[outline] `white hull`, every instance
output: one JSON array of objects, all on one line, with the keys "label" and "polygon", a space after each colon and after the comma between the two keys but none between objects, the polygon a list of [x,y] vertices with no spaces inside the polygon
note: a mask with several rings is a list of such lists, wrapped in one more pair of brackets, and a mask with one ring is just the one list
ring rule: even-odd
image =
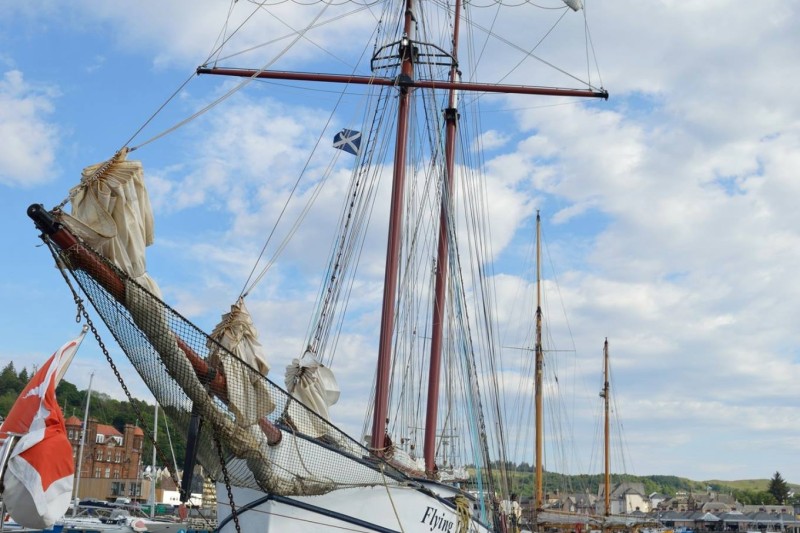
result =
[{"label": "white hull", "polygon": [[[242,532],[277,532],[286,533],[315,531],[400,532],[411,533],[458,532],[460,524],[456,509],[441,498],[456,494],[445,487],[435,486],[441,497],[427,494],[418,487],[375,485],[374,486],[338,489],[323,495],[286,498],[274,496],[250,489],[232,488],[240,527]],[[236,527],[226,501],[227,490],[223,484],[217,484],[219,533],[236,533]],[[473,519],[469,521],[469,532],[489,532],[493,530]]]}]

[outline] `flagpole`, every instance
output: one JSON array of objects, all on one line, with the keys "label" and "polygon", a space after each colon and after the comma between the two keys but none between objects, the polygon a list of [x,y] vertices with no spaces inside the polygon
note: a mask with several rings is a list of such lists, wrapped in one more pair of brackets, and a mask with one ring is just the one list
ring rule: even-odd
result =
[{"label": "flagpole", "polygon": [[88,429],[88,420],[89,406],[91,395],[94,372],[92,372],[90,376],[89,387],[88,387],[85,411],[83,423],[83,430],[81,436],[81,440],[78,457],[78,464],[75,481],[74,490],[74,503],[72,517],[76,516],[78,505],[80,501],[79,496],[79,488],[82,470],[83,455],[86,437],[86,433]]}]

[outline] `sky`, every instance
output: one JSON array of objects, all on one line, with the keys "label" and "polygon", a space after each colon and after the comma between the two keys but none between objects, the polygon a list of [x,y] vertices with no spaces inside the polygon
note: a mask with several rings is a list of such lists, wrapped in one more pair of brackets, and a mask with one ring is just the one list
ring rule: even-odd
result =
[{"label": "sky", "polygon": [[[791,1],[587,1],[586,14],[600,77],[592,79],[610,92],[609,100],[555,106],[514,97],[487,99],[499,111],[483,132],[488,174],[499,180],[493,223],[497,248],[509,262],[529,240],[533,212],[541,210],[550,252],[559,264],[558,287],[582,361],[597,361],[585,374],[596,376],[604,337],[611,343],[617,413],[623,422],[629,473],[685,476],[697,480],[770,478],[777,470],[789,482],[800,483],[800,386],[800,280],[800,214],[793,199],[800,193],[800,105],[790,89],[799,85],[800,7]],[[73,300],[24,211],[31,203],[58,205],[79,180],[81,168],[108,158],[132,137],[138,146],[220,96],[237,82],[192,78],[214,47],[230,5],[211,1],[138,2],[121,7],[104,1],[0,3],[0,200],[6,259],[0,267],[0,302],[4,303],[0,364],[31,368],[80,331]],[[336,98],[324,91],[300,101],[284,100],[286,87],[261,85],[238,92],[202,118],[133,152],[144,161],[157,224],[157,243],[148,253],[148,267],[174,308],[208,330],[240,293],[264,233],[309,148]],[[289,254],[306,254],[292,269],[277,266],[249,305],[276,368],[287,365],[305,331],[326,250],[324,230],[338,211],[334,191],[324,191],[320,204],[330,206]],[[352,422],[363,401],[364,354],[371,349],[354,341],[341,349],[350,353],[336,369],[343,395],[331,414]],[[95,340],[88,337],[65,379],[85,389],[94,371],[93,387],[117,398],[124,396]],[[351,17],[343,29],[324,28],[313,45],[305,42],[291,60],[303,70],[315,69],[315,48],[331,50],[332,66],[351,48],[348,37],[369,28],[368,15]],[[499,19],[495,31],[527,50],[526,20]],[[110,351],[137,396],[149,395],[119,351]],[[304,24],[296,4],[280,3],[282,21]],[[541,54],[569,63],[567,40]],[[169,106],[136,136],[137,129],[175,92]],[[497,56],[486,72],[506,68],[507,57]],[[287,31],[273,20],[263,34],[273,35]],[[245,33],[245,42],[258,43],[265,39]],[[542,0],[541,5],[560,8],[558,0]],[[238,17],[253,5],[240,1]],[[513,285],[499,283],[501,296]]]}]

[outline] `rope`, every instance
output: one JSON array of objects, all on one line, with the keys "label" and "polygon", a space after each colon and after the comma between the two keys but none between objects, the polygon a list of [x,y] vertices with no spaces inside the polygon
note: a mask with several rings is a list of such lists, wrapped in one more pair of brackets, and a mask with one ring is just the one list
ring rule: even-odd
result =
[{"label": "rope", "polygon": [[[91,176],[80,182],[79,187],[84,188],[98,180],[103,178],[114,164],[124,159],[124,158],[130,150],[127,147],[123,146],[110,158],[101,165]],[[70,194],[59,204],[53,210],[61,210],[67,203],[71,201],[72,195]]]},{"label": "rope", "polygon": [[404,529],[402,523],[400,519],[399,514],[394,502],[387,482],[385,477],[384,468],[382,464],[380,469],[386,491],[394,513],[401,531],[404,533]]},{"label": "rope", "polygon": [[[350,527],[342,526],[320,521],[297,517],[296,515],[288,515],[280,513],[250,508],[247,512],[254,513],[252,512],[289,519],[316,525],[323,526],[327,529],[332,528],[338,529],[344,531],[364,532],[363,528],[355,529]],[[225,505],[223,502],[221,505]]]},{"label": "rope", "polygon": [[471,518],[470,511],[470,504],[468,499],[464,496],[459,494],[460,495],[455,496],[454,501],[456,505],[458,520],[458,533],[468,533]]}]

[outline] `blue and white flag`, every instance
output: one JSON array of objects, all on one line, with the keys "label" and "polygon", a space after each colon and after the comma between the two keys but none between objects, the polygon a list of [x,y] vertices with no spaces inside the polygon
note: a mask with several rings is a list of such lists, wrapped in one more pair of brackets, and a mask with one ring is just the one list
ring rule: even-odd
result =
[{"label": "blue and white flag", "polygon": [[361,132],[348,129],[344,129],[335,135],[333,144],[334,148],[343,150],[354,155],[359,155],[361,142]]}]

